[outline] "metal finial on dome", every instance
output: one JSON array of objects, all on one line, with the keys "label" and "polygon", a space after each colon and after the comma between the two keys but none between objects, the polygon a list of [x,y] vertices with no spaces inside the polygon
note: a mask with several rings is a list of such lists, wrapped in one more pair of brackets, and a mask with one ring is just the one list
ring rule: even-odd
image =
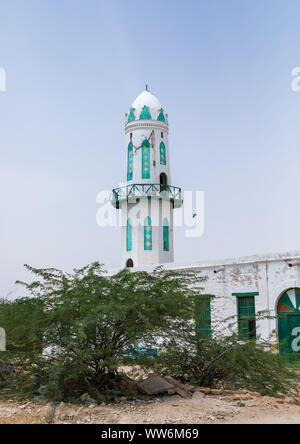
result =
[{"label": "metal finial on dome", "polygon": [[147,83],[145,87],[146,91],[148,91],[149,93],[148,85]]}]

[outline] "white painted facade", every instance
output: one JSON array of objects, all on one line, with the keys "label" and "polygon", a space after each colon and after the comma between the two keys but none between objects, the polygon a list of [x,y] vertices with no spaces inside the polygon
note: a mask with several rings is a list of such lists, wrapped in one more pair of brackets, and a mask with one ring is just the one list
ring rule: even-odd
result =
[{"label": "white painted facade", "polygon": [[[256,255],[231,259],[223,259],[207,262],[201,262],[193,264],[159,264],[148,266],[136,267],[135,271],[145,270],[151,273],[156,266],[163,265],[165,269],[177,271],[184,270],[195,270],[200,271],[202,276],[208,278],[203,284],[203,294],[213,296],[211,304],[211,313],[212,325],[219,325],[220,321],[226,325],[226,320],[232,321],[233,318],[237,319],[237,297],[232,294],[246,294],[259,293],[255,297],[255,308],[256,314],[268,315],[269,319],[258,319],[256,327],[257,336],[270,343],[277,343],[278,339],[277,310],[278,302],[284,293],[300,288],[300,251],[262,255]],[[235,329],[237,333],[238,328],[236,323]]]},{"label": "white painted facade", "polygon": [[[173,209],[172,204],[167,200],[149,199],[140,199],[140,201],[132,201],[122,204],[121,208],[122,212],[121,242],[122,256],[122,268],[126,267],[128,259],[133,259],[134,269],[138,266],[150,266],[160,263],[162,264],[174,262],[173,229]],[[152,250],[148,251],[144,251],[144,224],[138,221],[144,221],[147,216],[151,217],[152,225]],[[138,217],[137,225],[132,228],[132,251],[127,251],[126,246],[126,234],[127,226],[126,221],[129,217],[133,222],[138,212]],[[162,232],[163,220],[167,217],[170,222],[169,247],[169,251],[163,251],[163,230]]]},{"label": "white painted facade", "polygon": [[277,321],[277,305],[280,298],[284,293],[291,289],[300,288],[300,251],[279,254],[257,255],[233,259],[212,261],[189,265],[167,267],[175,270],[186,269],[196,269],[201,271],[202,275],[207,277],[207,281],[203,285],[205,294],[213,295],[211,310],[212,323],[217,323],[220,321],[237,315],[237,297],[232,294],[259,293],[255,298],[255,307],[256,313],[262,312],[266,312],[270,314],[271,319],[266,319],[258,320],[257,325],[257,334],[263,339],[267,341],[277,341],[278,330]]}]

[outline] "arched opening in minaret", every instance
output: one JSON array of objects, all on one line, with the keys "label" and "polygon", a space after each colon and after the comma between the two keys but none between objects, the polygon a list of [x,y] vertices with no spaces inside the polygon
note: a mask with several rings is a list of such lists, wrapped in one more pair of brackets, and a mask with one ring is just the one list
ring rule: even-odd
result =
[{"label": "arched opening in minaret", "polygon": [[166,189],[166,188],[168,184],[167,175],[165,173],[161,173],[160,176],[160,185],[161,191],[167,190]]},{"label": "arched opening in minaret", "polygon": [[126,268],[133,268],[134,266],[133,260],[132,259],[128,259],[126,263]]}]

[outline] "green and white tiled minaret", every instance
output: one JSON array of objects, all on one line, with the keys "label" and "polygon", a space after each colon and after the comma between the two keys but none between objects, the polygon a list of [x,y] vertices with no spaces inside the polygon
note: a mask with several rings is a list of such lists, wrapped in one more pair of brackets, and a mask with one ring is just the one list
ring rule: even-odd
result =
[{"label": "green and white tiled minaret", "polygon": [[122,211],[122,267],[137,267],[174,262],[173,227],[173,209],[182,206],[181,188],[171,186],[168,134],[169,135],[168,116],[157,98],[146,89],[133,103],[126,115],[125,130],[125,148],[126,176],[125,185],[112,191],[112,202],[114,206]]}]

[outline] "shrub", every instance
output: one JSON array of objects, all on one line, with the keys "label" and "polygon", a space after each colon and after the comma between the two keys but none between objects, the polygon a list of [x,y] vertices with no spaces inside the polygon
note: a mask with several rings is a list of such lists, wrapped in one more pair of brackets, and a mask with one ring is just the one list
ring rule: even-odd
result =
[{"label": "shrub", "polygon": [[[69,274],[55,269],[36,269],[26,266],[38,279],[31,283],[21,283],[31,293],[30,297],[4,305],[2,313],[3,322],[9,331],[8,351],[23,369],[19,376],[19,390],[31,391],[42,394],[48,399],[67,400],[88,392],[94,400],[103,400],[104,395],[108,400],[119,394],[122,383],[120,367],[125,364],[132,363],[137,364],[146,360],[147,356],[140,356],[137,352],[137,348],[153,349],[162,338],[167,337],[174,331],[192,320],[194,311],[190,298],[202,291],[200,287],[204,279],[197,272],[185,271],[178,273],[158,268],[152,273],[125,270],[108,277],[99,263],[95,263]],[[23,314],[35,308],[24,326],[15,308],[22,306]]]},{"label": "shrub", "polygon": [[287,366],[283,358],[279,355],[265,349],[264,344],[257,340],[242,341],[238,336],[234,334],[223,336],[217,334],[210,339],[200,339],[194,332],[192,328],[186,328],[177,337],[170,338],[164,343],[156,361],[149,362],[147,366],[164,375],[169,375],[183,382],[205,387],[233,389],[245,389],[265,395],[273,396],[292,395],[298,395],[298,389],[294,381],[298,374],[291,368]]}]

